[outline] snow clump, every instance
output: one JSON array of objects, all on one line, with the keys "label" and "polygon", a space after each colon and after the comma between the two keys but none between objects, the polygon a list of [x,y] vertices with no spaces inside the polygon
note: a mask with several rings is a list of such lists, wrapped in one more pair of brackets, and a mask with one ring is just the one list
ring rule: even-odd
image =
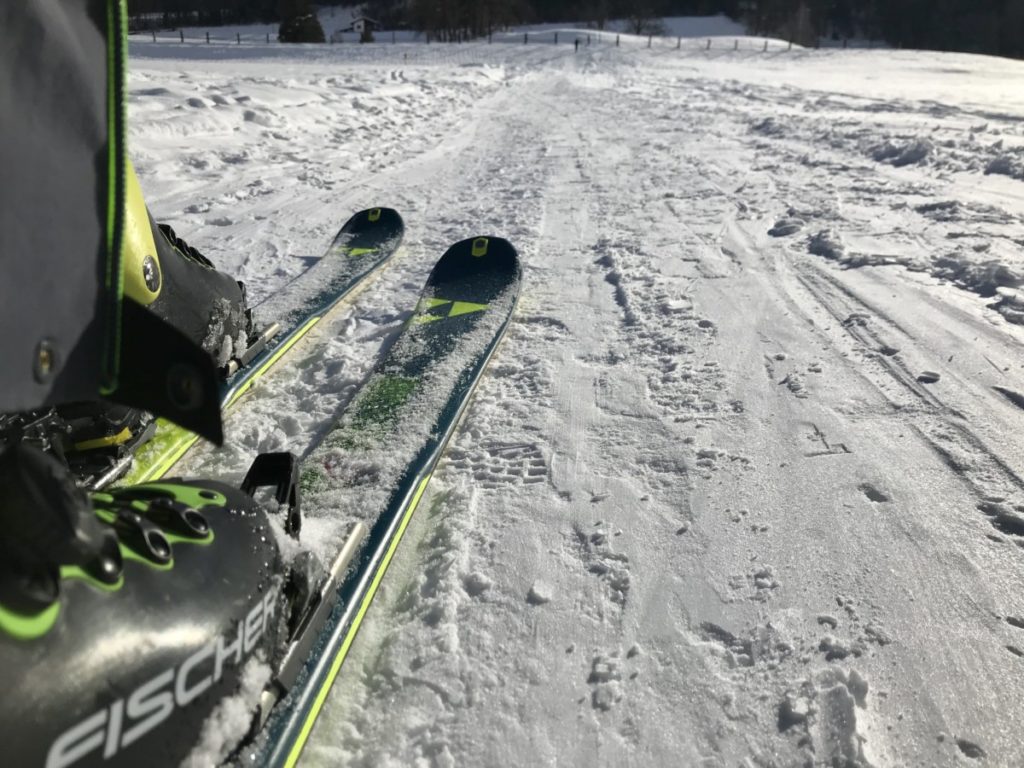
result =
[{"label": "snow clump", "polygon": [[837,232],[829,229],[819,231],[819,232],[811,236],[808,242],[808,249],[811,254],[821,256],[827,259],[841,261],[845,255],[845,247]]},{"label": "snow clump", "polygon": [[932,143],[926,139],[916,139],[904,144],[893,143],[888,141],[870,148],[869,153],[874,160],[890,164],[896,167],[922,164],[930,154],[933,148]]}]

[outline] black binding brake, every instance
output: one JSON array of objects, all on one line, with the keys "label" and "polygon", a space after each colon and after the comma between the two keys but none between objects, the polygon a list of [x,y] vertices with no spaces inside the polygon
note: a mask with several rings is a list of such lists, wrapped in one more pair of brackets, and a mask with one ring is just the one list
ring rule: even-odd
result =
[{"label": "black binding brake", "polygon": [[288,506],[284,529],[290,535],[297,539],[301,528],[301,520],[299,482],[299,461],[293,454],[286,452],[261,453],[254,460],[240,486],[241,490],[254,498],[257,489],[274,486],[277,503]]}]

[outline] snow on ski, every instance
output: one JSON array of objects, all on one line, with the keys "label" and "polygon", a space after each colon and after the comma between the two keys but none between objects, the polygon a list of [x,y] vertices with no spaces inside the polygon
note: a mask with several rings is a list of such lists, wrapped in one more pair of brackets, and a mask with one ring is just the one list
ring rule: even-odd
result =
[{"label": "snow on ski", "polygon": [[[432,473],[512,315],[520,291],[521,269],[516,251],[508,241],[494,237],[479,237],[454,244],[442,257],[431,272],[412,318],[365,382],[345,413],[304,461],[300,482],[303,498],[303,540],[325,563],[336,562],[322,591],[320,608],[288,653],[274,680],[274,691],[283,698],[270,719],[259,762],[274,765],[294,765]],[[345,572],[346,565],[354,548],[361,547],[355,565]]]},{"label": "snow on ski", "polygon": [[[227,411],[289,352],[293,346],[369,277],[392,257],[401,243],[404,233],[404,223],[399,213],[392,208],[372,208],[355,213],[340,229],[320,260],[312,267],[296,277],[253,309],[263,329],[242,360],[231,360],[221,390],[222,410]],[[156,434],[133,456],[126,456],[124,461],[133,461],[132,467],[118,482],[125,484],[152,481],[165,475],[199,439],[196,435],[161,418],[156,423]],[[122,461],[94,484],[101,489],[124,469]]]}]

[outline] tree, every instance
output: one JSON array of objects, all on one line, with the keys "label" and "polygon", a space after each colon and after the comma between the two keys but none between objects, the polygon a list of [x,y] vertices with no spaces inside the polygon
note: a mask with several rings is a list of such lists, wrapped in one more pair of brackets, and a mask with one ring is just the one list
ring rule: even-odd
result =
[{"label": "tree", "polygon": [[429,38],[444,41],[454,41],[487,35],[496,29],[523,22],[529,18],[532,10],[527,0],[411,0],[410,17],[415,29],[425,33]]},{"label": "tree", "polygon": [[393,29],[405,26],[407,22],[407,4],[405,0],[371,0],[364,6],[366,15],[378,21],[384,29]]},{"label": "tree", "polygon": [[636,35],[663,35],[665,30],[663,22],[654,5],[650,0],[634,0],[628,3],[626,9],[626,31]]},{"label": "tree", "polygon": [[590,10],[586,20],[588,23],[593,25],[596,29],[600,30],[604,29],[609,18],[610,6],[608,0],[595,0],[588,5]]},{"label": "tree", "polygon": [[283,43],[325,43],[325,35],[317,17],[312,11],[307,0],[281,0],[281,21],[279,29],[278,40]]}]

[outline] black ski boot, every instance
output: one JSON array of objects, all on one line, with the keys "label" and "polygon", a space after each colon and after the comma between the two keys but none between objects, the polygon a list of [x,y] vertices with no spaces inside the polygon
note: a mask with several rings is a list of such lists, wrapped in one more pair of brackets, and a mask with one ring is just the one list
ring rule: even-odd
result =
[{"label": "black ski boot", "polygon": [[[237,360],[244,358],[253,341],[252,312],[247,306],[244,284],[215,269],[210,260],[179,237],[169,225],[156,225],[146,208],[134,172],[129,165],[124,254],[124,293],[129,297],[181,331],[209,353],[223,373],[229,372]],[[62,459],[86,488],[100,487],[116,479],[129,469],[133,453],[155,433],[155,422],[149,414],[134,408],[102,401],[69,404],[39,412],[0,416],[0,446],[26,441]],[[133,328],[125,327],[124,334],[132,334]],[[132,360],[124,360],[126,367],[134,364]]]},{"label": "black ski boot", "polygon": [[243,357],[253,333],[251,311],[247,307],[244,284],[213,268],[211,261],[177,235],[169,225],[156,225],[146,208],[137,179],[129,165],[124,254],[124,293],[202,346],[214,359],[219,367],[226,368],[232,359]]},{"label": "black ski boot", "polygon": [[[255,709],[273,670],[281,669],[282,659],[318,594],[290,575],[270,527],[270,516],[252,497],[262,483],[284,487],[278,496],[291,503],[282,527],[298,526],[298,493],[292,490],[295,463],[270,462],[283,469],[257,478],[244,491],[219,482],[174,480],[87,495],[60,462],[30,445],[0,446],[0,685],[0,726],[5,736],[4,765],[77,768],[180,764],[200,740],[206,721],[225,706],[221,700],[241,693],[243,706]],[[247,736],[246,720],[222,718],[229,746]],[[216,759],[204,754],[204,765]]]}]

